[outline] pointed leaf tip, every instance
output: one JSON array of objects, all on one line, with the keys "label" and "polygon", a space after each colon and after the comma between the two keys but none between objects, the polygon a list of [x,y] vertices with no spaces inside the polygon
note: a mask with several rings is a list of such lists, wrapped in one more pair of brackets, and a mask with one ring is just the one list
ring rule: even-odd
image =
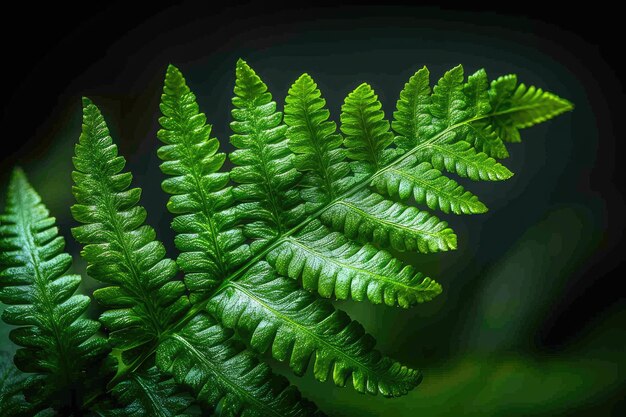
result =
[{"label": "pointed leaf tip", "polygon": [[28,190],[32,190],[32,186],[31,186],[25,173],[21,167],[16,166],[13,170],[10,177],[8,189],[10,194],[15,193],[19,193],[24,192]]},{"label": "pointed leaf tip", "polygon": [[85,108],[91,105],[93,105],[93,102],[87,97],[83,96],[82,99],[82,104],[83,108]]},{"label": "pointed leaf tip", "polygon": [[166,77],[171,77],[173,76],[182,77],[182,72],[174,65],[170,63],[171,64],[168,64],[166,71]]},{"label": "pointed leaf tip", "polygon": [[299,83],[304,82],[310,80],[312,81],[312,77],[307,73],[306,72],[302,74],[301,74],[295,82],[295,83]]},{"label": "pointed leaf tip", "polygon": [[13,181],[14,177],[16,179],[20,178],[26,180],[26,176],[24,170],[19,166],[15,166],[13,169],[11,177]]}]

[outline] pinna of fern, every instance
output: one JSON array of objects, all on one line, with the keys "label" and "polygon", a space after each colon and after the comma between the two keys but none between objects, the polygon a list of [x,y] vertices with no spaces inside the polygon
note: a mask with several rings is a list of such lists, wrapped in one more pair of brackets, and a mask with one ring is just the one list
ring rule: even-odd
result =
[{"label": "pinna of fern", "polygon": [[72,260],[69,254],[63,252],[65,241],[58,233],[55,223],[36,192],[28,182],[22,170],[18,168],[13,171],[8,190],[5,213],[0,217],[0,269],[0,300],[7,305],[1,317],[6,323],[18,326],[11,331],[9,338],[20,347],[14,358],[15,364],[21,371],[29,373],[24,392],[32,406],[31,410],[51,406],[58,410],[69,413],[80,409],[82,398],[86,393],[85,383],[87,371],[93,361],[107,350],[106,340],[96,334],[100,326],[99,322],[82,317],[89,304],[89,297],[75,293],[81,281],[81,276],[68,273]]},{"label": "pinna of fern", "polygon": [[[489,181],[505,180],[513,174],[497,160],[509,156],[505,143],[519,141],[519,130],[572,109],[571,103],[543,90],[519,84],[514,76],[503,76],[489,83],[484,69],[465,78],[461,65],[450,70],[431,88],[429,71],[424,67],[408,79],[389,121],[374,90],[364,82],[345,98],[337,127],[313,78],[305,73],[290,87],[282,114],[264,82],[244,60],[237,61],[230,140],[235,149],[229,156],[223,153],[181,72],[172,65],[167,69],[162,97],[158,154],[164,175],[163,190],[171,195],[167,207],[173,215],[177,260],[168,259],[154,229],[145,224],[146,211],[139,203],[141,190],[130,187],[132,180],[97,107],[86,98],[83,103],[83,130],[76,148],[72,214],[81,225],[72,230],[74,237],[82,243],[89,274],[106,285],[93,294],[103,308],[100,318],[118,363],[117,372],[102,398],[114,397],[98,403],[93,395],[86,403],[101,415],[187,415],[193,403],[205,412],[225,416],[322,416],[285,378],[275,375],[259,356],[264,353],[287,363],[296,375],[303,375],[312,364],[314,378],[341,386],[349,383],[358,391],[399,397],[420,383],[422,374],[376,351],[374,339],[344,312],[335,308],[330,299],[350,299],[407,308],[438,296],[442,285],[394,256],[393,251],[435,252],[456,249],[458,239],[449,224],[430,211],[459,215],[484,213],[488,207],[452,176]],[[66,278],[67,260],[39,200],[18,171],[13,180],[8,200],[7,214],[2,218],[2,301],[9,304],[8,321],[29,327],[16,330],[14,341],[27,347],[24,354],[37,359],[38,352],[60,350],[52,334],[59,318],[69,325],[67,344],[80,358],[74,371],[42,362],[30,370],[38,382],[69,375],[74,382],[84,377],[83,367],[107,349],[96,333],[98,323],[81,318],[86,300],[72,296],[79,278]],[[229,173],[222,168],[227,156],[235,167]],[[19,317],[33,310],[37,316],[29,321]],[[22,331],[44,336],[18,338]],[[62,290],[50,291],[67,281]]]}]

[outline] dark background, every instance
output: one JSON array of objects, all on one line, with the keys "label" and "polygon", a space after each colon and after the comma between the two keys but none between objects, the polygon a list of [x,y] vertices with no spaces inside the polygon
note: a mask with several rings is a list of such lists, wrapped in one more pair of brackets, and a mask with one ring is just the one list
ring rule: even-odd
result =
[{"label": "dark background", "polygon": [[[551,91],[575,103],[576,111],[522,132],[523,144],[510,146],[511,157],[504,162],[516,175],[506,183],[465,183],[491,209],[485,216],[445,216],[459,236],[459,250],[453,253],[404,257],[444,285],[444,294],[432,302],[407,311],[355,303],[340,303],[378,339],[380,349],[405,363],[425,370],[424,383],[407,397],[393,400],[362,396],[352,391],[314,382],[311,376],[290,379],[332,416],[553,415],[621,415],[624,411],[624,345],[625,301],[620,286],[624,205],[620,169],[623,134],[619,121],[626,115],[623,71],[616,62],[623,48],[612,42],[621,29],[618,14],[601,8],[552,12],[490,8],[470,10],[400,4],[291,6],[278,8],[269,4],[232,2],[210,7],[189,3],[139,10],[127,2],[63,9],[59,6],[19,10],[5,19],[16,19],[18,30],[3,25],[2,142],[5,150],[0,161],[0,180],[4,186],[13,165],[23,165],[68,239],[68,249],[77,256],[78,246],[70,239],[71,157],[80,129],[80,97],[85,94],[99,105],[136,180],[144,190],[143,202],[159,235],[174,256],[156,152],[158,107],[163,74],[169,62],[180,67],[226,151],[235,59],[244,57],[266,82],[281,107],[290,84],[304,71],[314,76],[336,121],[344,95],[363,81],[369,82],[379,95],[387,115],[391,116],[399,90],[414,71],[427,64],[434,78],[461,62],[468,73],[484,67],[492,78],[512,72],[522,81]],[[84,266],[75,256],[78,271]]]}]

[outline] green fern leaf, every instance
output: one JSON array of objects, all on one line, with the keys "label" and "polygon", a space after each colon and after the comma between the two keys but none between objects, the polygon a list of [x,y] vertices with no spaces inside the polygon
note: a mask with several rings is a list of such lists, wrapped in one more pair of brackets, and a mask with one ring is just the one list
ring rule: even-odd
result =
[{"label": "green fern leaf", "polygon": [[191,415],[185,412],[192,403],[193,399],[171,378],[164,377],[156,367],[152,367],[144,371],[135,371],[124,380],[116,384],[111,391],[116,398],[123,406],[119,408],[106,411],[102,413],[109,417],[142,417],[146,416],[165,417],[186,417]]},{"label": "green fern leaf", "polygon": [[95,336],[100,326],[98,322],[81,317],[89,305],[89,297],[82,295],[73,295],[81,281],[81,276],[67,274],[72,262],[71,256],[63,252],[65,241],[58,234],[55,222],[20,169],[13,171],[8,191],[6,209],[1,218],[0,237],[0,289],[0,300],[7,305],[1,318],[6,322],[19,327],[11,331],[10,339],[22,348],[15,354],[15,363],[21,371],[36,374],[31,388],[38,402],[48,401],[57,408],[76,408],[80,399],[71,396],[78,396],[89,363],[106,350],[106,340]]},{"label": "green fern leaf", "polygon": [[258,362],[254,356],[232,337],[232,333],[225,330],[206,314],[198,314],[182,330],[172,335],[161,344],[157,352],[157,362],[160,368],[171,372],[177,382],[191,387],[203,403],[212,406],[218,416],[247,416],[303,417],[308,416],[321,417],[323,414],[315,409],[313,405],[300,397],[298,391],[283,378],[272,374],[268,366]]},{"label": "green fern leaf", "polygon": [[239,205],[240,212],[246,215],[248,222],[244,230],[247,237],[254,239],[251,248],[256,252],[265,245],[267,241],[279,236],[285,230],[298,223],[304,214],[304,209],[296,185],[300,178],[300,173],[294,168],[294,155],[290,152],[285,134],[287,128],[282,122],[282,113],[276,111],[276,104],[266,86],[252,69],[242,60],[238,60],[236,68],[236,77],[235,96],[232,101],[235,108],[232,112],[231,128],[235,134],[231,136],[231,142],[237,149],[230,154],[230,160],[236,165],[231,172],[231,179],[240,185],[234,189],[236,197],[244,204]]},{"label": "green fern leaf", "polygon": [[262,262],[257,264],[243,277],[235,282],[231,282],[209,302],[208,309],[223,321],[227,327],[236,328],[239,334],[246,338],[252,347],[259,352],[270,351],[276,359],[289,362],[291,369],[299,376],[306,371],[310,358],[314,355],[314,377],[325,382],[330,375],[335,384],[343,387],[351,374],[353,387],[359,392],[380,393],[387,396],[403,395],[418,384],[421,379],[420,373],[405,367],[373,350],[374,339],[365,333],[361,325],[353,321],[343,312],[335,309],[327,301],[313,297],[310,293],[300,290],[294,281],[276,275],[268,264]]},{"label": "green fern leaf", "polygon": [[417,163],[417,158],[410,156],[397,166],[391,167],[373,181],[371,185],[380,193],[405,200],[412,195],[417,203],[425,204],[432,209],[439,209],[445,213],[466,214],[484,213],[488,210],[485,205],[479,201],[478,197],[467,191],[455,181],[446,177],[437,169],[433,168],[429,162]]},{"label": "green fern leaf", "polygon": [[227,209],[233,205],[234,198],[231,187],[227,186],[229,179],[228,173],[218,172],[225,160],[225,154],[217,152],[219,142],[210,136],[212,127],[207,124],[205,115],[200,112],[194,96],[187,86],[183,77],[178,69],[170,65],[167,70],[160,109],[165,115],[159,119],[163,128],[158,133],[158,137],[166,145],[159,148],[158,155],[163,161],[161,170],[172,177],[163,181],[163,190],[173,195],[168,202],[168,209],[177,216],[171,226],[178,234],[174,242],[181,253],[176,261],[185,274],[185,284],[192,293],[211,290],[234,268],[249,258],[250,252],[241,230],[234,225],[235,216]]},{"label": "green fern leaf", "polygon": [[420,130],[421,127],[426,125],[431,121],[430,116],[426,111],[431,102],[431,90],[429,82],[430,73],[425,66],[413,75],[405,85],[397,102],[397,109],[393,114],[392,128],[397,134],[395,141],[399,148],[404,149],[411,149],[417,146],[422,136]]},{"label": "green fern leaf", "polygon": [[81,253],[88,263],[87,271],[94,278],[110,286],[94,291],[94,297],[108,309],[99,318],[109,331],[109,337],[113,346],[119,350],[126,351],[154,343],[164,331],[171,327],[187,309],[188,303],[183,282],[173,279],[177,271],[176,262],[164,257],[165,250],[162,244],[155,240],[155,231],[149,226],[143,224],[147,215],[145,209],[138,205],[141,191],[137,188],[128,189],[132,179],[131,173],[121,173],[125,163],[124,158],[118,155],[100,111],[87,99],[83,99],[83,128],[73,161],[75,168],[73,176],[76,185],[72,188],[77,202],[72,208],[72,214],[77,221],[84,224],[72,230],[74,237],[85,246]]},{"label": "green fern leaf", "polygon": [[490,98],[494,113],[490,121],[494,125],[499,136],[503,139],[510,142],[521,142],[519,129],[529,127],[545,121],[565,112],[573,109],[572,103],[553,94],[532,86],[528,87],[523,84],[517,85],[517,77],[513,75],[507,75],[494,80],[491,87]]},{"label": "green fern leaf", "polygon": [[483,152],[477,152],[470,143],[462,140],[452,143],[431,143],[423,147],[417,154],[417,159],[429,161],[435,168],[441,171],[444,170],[475,181],[482,180],[496,181],[510,178],[513,174],[504,166]]},{"label": "green fern leaf", "polygon": [[424,253],[456,249],[456,236],[452,230],[447,227],[447,223],[424,211],[385,199],[381,195],[367,191],[361,191],[353,196],[340,201],[327,208],[320,218],[325,223],[335,230],[342,231],[347,237],[363,241],[370,241],[385,247],[389,247],[401,251],[418,251]]},{"label": "green fern leaf", "polygon": [[363,162],[359,166],[370,172],[376,169],[390,158],[392,152],[385,152],[386,148],[393,142],[393,134],[389,131],[390,124],[385,118],[381,103],[371,87],[367,84],[363,83],[347,96],[342,106],[341,121],[341,130],[345,136],[344,143],[348,157],[353,160]]},{"label": "green fern leaf", "polygon": [[479,152],[481,152],[495,159],[503,159],[509,157],[509,153],[503,141],[496,131],[494,125],[478,121],[467,125],[468,129],[467,136],[463,139],[469,143]]},{"label": "green fern leaf", "polygon": [[[199,413],[230,417],[323,415],[281,376],[274,375],[258,355],[267,354],[287,364],[296,375],[303,375],[311,364],[314,378],[341,386],[350,383],[358,392],[402,396],[421,382],[421,374],[376,351],[373,337],[325,298],[362,300],[406,308],[441,294],[441,285],[393,256],[388,249],[426,253],[456,249],[457,237],[446,222],[405,202],[413,197],[417,205],[446,213],[473,214],[486,212],[486,205],[443,171],[476,180],[505,180],[513,174],[496,160],[509,156],[504,142],[520,141],[520,130],[572,109],[571,103],[541,89],[518,84],[515,76],[506,76],[489,83],[484,69],[466,77],[460,65],[445,73],[431,90],[428,69],[422,67],[404,86],[390,125],[374,90],[365,82],[348,95],[342,106],[340,133],[313,78],[304,73],[288,90],[284,119],[263,80],[241,59],[236,66],[230,160],[235,166],[229,173],[224,170],[226,154],[218,152],[219,144],[179,70],[169,65],[162,96],[158,156],[162,159],[163,189],[171,195],[168,204],[179,255],[175,261],[165,257],[165,248],[145,221],[147,212],[139,204],[141,189],[130,187],[132,179],[99,111],[87,98],[83,103],[83,130],[76,148],[72,215],[81,225],[71,230],[83,247],[88,273],[105,285],[93,293],[105,310],[100,317],[109,339],[98,337],[99,323],[83,317],[90,298],[74,294],[82,279],[67,273],[72,263],[50,215],[20,170],[14,172],[8,192],[6,214],[0,216],[0,301],[8,304],[2,319],[17,327],[9,335],[21,347],[14,358],[19,369],[32,375],[16,375],[3,356],[0,360],[0,414],[5,415],[33,414],[39,417],[91,413],[103,416],[185,416]],[[184,274],[183,282],[176,277],[179,268]]]},{"label": "green fern leaf", "polygon": [[295,165],[298,170],[305,173],[301,183],[303,198],[312,206],[311,211],[328,202],[337,195],[345,192],[350,183],[348,178],[349,168],[345,158],[345,149],[340,147],[343,141],[341,136],[336,133],[336,124],[329,120],[330,113],[325,107],[326,103],[312,78],[308,74],[304,74],[293,83],[285,100],[285,124],[290,127],[287,132],[288,142],[290,150],[296,154]]},{"label": "green fern leaf", "polygon": [[296,236],[288,238],[283,244],[268,254],[267,260],[280,274],[295,279],[301,279],[304,288],[311,291],[316,291],[324,298],[334,297],[341,300],[351,298],[357,301],[368,300],[376,304],[384,303],[391,306],[396,305],[407,308],[415,304],[430,300],[441,293],[441,285],[417,271],[411,266],[404,264],[389,253],[369,244],[361,245],[350,240],[340,233],[331,231],[318,222],[312,222]]},{"label": "green fern leaf", "polygon": [[[194,312],[206,309],[226,327],[234,329],[256,352],[270,352],[275,359],[286,361],[297,375],[303,374],[314,356],[313,376],[322,381],[331,378],[341,386],[351,377],[354,388],[363,392],[402,395],[418,383],[420,375],[373,350],[373,341],[360,326],[326,301],[298,288],[298,284],[325,297],[349,298],[405,307],[431,299],[442,291],[440,285],[397,260],[380,247],[427,252],[455,249],[456,236],[446,223],[424,211],[382,197],[375,189],[395,200],[414,196],[418,204],[453,213],[481,213],[487,209],[477,197],[443,174],[443,170],[476,180],[503,180],[513,175],[493,158],[506,156],[506,149],[491,120],[495,115],[485,71],[480,70],[465,81],[461,65],[446,73],[430,95],[427,69],[420,70],[405,86],[394,115],[395,141],[376,95],[366,83],[360,86],[345,99],[341,114],[344,150],[316,84],[306,73],[291,86],[285,108],[285,127],[265,84],[247,64],[240,60],[237,65],[231,142],[237,149],[230,157],[235,165],[230,178],[239,185],[232,191],[238,201],[233,207],[228,200],[222,208],[231,215],[232,228],[242,227],[253,249],[246,262],[206,283],[205,288],[194,288]],[[173,114],[166,82],[164,115],[178,126],[192,126],[203,135],[170,134],[179,138],[196,138],[191,143],[210,141],[204,118],[186,89],[175,98],[190,109]],[[184,363],[181,373],[204,376],[187,382],[197,393],[206,383],[216,365],[186,356],[182,341],[171,339]],[[174,191],[183,206],[191,208],[202,182],[186,182],[184,190]],[[203,157],[171,174],[182,177],[194,166],[198,172],[217,173],[219,167]],[[204,222],[190,222],[189,234],[206,230]],[[225,395],[219,389],[209,404]],[[344,155],[350,159],[351,174],[347,170]],[[211,144],[210,156],[215,154],[218,145]],[[202,260],[213,259],[210,251]],[[163,126],[173,132],[178,128]]]}]

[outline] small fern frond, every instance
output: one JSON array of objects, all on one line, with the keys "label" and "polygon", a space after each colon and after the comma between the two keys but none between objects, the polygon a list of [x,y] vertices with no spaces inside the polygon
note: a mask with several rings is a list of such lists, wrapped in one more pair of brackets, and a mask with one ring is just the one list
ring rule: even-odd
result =
[{"label": "small fern frond", "polygon": [[1,216],[0,239],[0,300],[7,305],[1,318],[9,324],[19,326],[11,331],[10,339],[21,347],[15,355],[15,363],[21,371],[36,374],[30,380],[34,386],[30,389],[36,397],[37,402],[51,401],[56,408],[77,409],[80,393],[88,364],[106,350],[106,340],[95,335],[100,326],[98,322],[82,317],[90,302],[89,297],[82,295],[73,295],[81,282],[81,276],[68,274],[72,261],[71,256],[63,252],[65,241],[58,233],[55,223],[37,193],[28,182],[21,169],[15,169],[9,185],[5,213]]},{"label": "small fern frond", "polygon": [[417,163],[417,159],[412,155],[401,163],[387,170],[380,176],[373,180],[371,185],[380,193],[403,200],[413,196],[418,204],[424,204],[434,210],[440,210],[445,213],[466,214],[484,213],[488,208],[473,194],[465,189],[455,181],[445,176],[428,162]]},{"label": "small fern frond", "polygon": [[304,174],[300,185],[303,189],[301,194],[311,207],[308,211],[310,212],[329,202],[337,195],[344,193],[350,184],[348,176],[349,170],[348,164],[345,160],[345,150],[341,147],[343,140],[341,135],[337,134],[335,122],[329,120],[330,113],[326,107],[326,101],[322,98],[321,93],[313,79],[307,74],[303,74],[292,85],[285,100],[285,124],[289,127],[287,131],[288,142],[290,150],[296,154],[295,161],[296,168]]},{"label": "small fern frond", "polygon": [[489,95],[494,114],[490,119],[490,123],[494,126],[499,137],[508,142],[521,142],[519,129],[529,127],[550,119],[562,113],[573,109],[572,103],[549,92],[545,92],[540,88],[532,86],[528,87],[523,84],[517,84],[517,77],[513,75],[506,75],[498,78],[492,82]]},{"label": "small fern frond", "polygon": [[321,221],[334,229],[342,232],[348,237],[363,242],[372,242],[383,247],[391,248],[401,251],[416,251],[427,253],[456,249],[456,236],[447,223],[428,213],[398,202],[387,200],[380,195],[367,190],[362,191],[331,206],[320,216]]},{"label": "small fern frond", "polygon": [[416,163],[423,161],[428,161],[438,170],[456,174],[461,177],[468,178],[475,181],[495,181],[509,179],[513,174],[503,165],[483,152],[478,152],[470,143],[460,139],[458,142],[448,143],[430,143],[426,145],[416,153]]},{"label": "small fern frond", "polygon": [[347,238],[341,233],[333,232],[318,222],[311,222],[307,227],[295,236],[289,238],[280,246],[268,254],[267,260],[279,274],[301,280],[303,286],[306,290],[318,292],[322,297],[329,298],[333,297],[340,300],[351,299],[358,301],[368,300],[376,304],[384,303],[390,306],[397,305],[407,308],[415,304],[430,300],[442,292],[441,285],[417,271],[412,266],[404,264],[389,253],[370,244],[359,244]]},{"label": "small fern frond", "polygon": [[182,330],[172,335],[161,344],[157,352],[157,362],[160,368],[173,374],[176,382],[187,385],[196,393],[198,401],[214,410],[217,416],[323,417],[322,413],[317,410],[313,404],[301,398],[299,392],[282,377],[273,374],[267,365],[259,362],[243,345],[233,338],[232,332],[226,330],[205,313],[199,313]]},{"label": "small fern frond", "polygon": [[206,116],[199,111],[194,94],[189,90],[181,73],[176,67],[170,65],[167,70],[160,108],[164,116],[159,119],[162,128],[158,133],[159,139],[165,144],[158,149],[158,157],[164,161],[160,166],[163,173],[172,176],[162,182],[163,189],[171,195],[167,208],[176,216],[171,226],[178,233],[175,239],[176,246],[181,252],[177,260],[178,265],[185,273],[185,284],[192,293],[212,290],[231,270],[251,257],[242,232],[235,224],[236,216],[229,210],[234,201],[232,187],[228,186],[230,174],[219,171],[225,161],[225,154],[217,152],[219,141],[210,137],[211,125],[206,124]]},{"label": "small fern frond", "polygon": [[355,161],[362,161],[356,165],[368,172],[373,172],[388,161],[391,156],[389,150],[385,151],[388,146],[393,142],[393,134],[389,131],[390,126],[384,115],[381,103],[369,84],[363,83],[347,96],[342,106],[341,121],[341,130],[345,136],[344,143],[348,157]]},{"label": "small fern frond", "polygon": [[132,179],[131,173],[122,171],[125,164],[124,158],[118,155],[100,111],[87,99],[83,101],[83,127],[73,160],[75,168],[72,176],[75,182],[73,190],[77,202],[71,209],[73,217],[83,225],[71,229],[74,237],[85,245],[81,253],[88,263],[87,271],[94,278],[109,285],[94,292],[94,296],[107,310],[101,315],[100,319],[109,332],[110,343],[119,350],[126,351],[156,342],[162,332],[172,327],[186,310],[189,304],[183,282],[174,279],[177,269],[175,262],[165,257],[165,250],[151,227],[143,224],[146,218],[146,210],[138,204],[141,192],[138,188],[128,188]]},{"label": "small fern frond", "polygon": [[287,128],[282,122],[282,113],[276,110],[276,105],[266,85],[245,61],[239,60],[236,67],[236,84],[234,92],[231,129],[235,132],[231,137],[231,142],[237,149],[230,154],[229,158],[236,165],[231,172],[231,179],[240,185],[235,188],[234,192],[239,201],[239,213],[247,219],[244,231],[247,237],[253,239],[251,247],[256,253],[268,242],[298,223],[304,215],[304,209],[297,186],[301,176],[294,166],[294,155],[289,149],[285,135]]},{"label": "small fern frond", "polygon": [[427,113],[427,108],[431,101],[430,72],[425,66],[413,75],[405,85],[397,102],[397,108],[393,115],[392,128],[397,134],[394,140],[397,145],[400,149],[411,149],[418,145],[418,141],[425,136],[419,129],[428,123],[424,119],[430,120],[430,116]]}]

